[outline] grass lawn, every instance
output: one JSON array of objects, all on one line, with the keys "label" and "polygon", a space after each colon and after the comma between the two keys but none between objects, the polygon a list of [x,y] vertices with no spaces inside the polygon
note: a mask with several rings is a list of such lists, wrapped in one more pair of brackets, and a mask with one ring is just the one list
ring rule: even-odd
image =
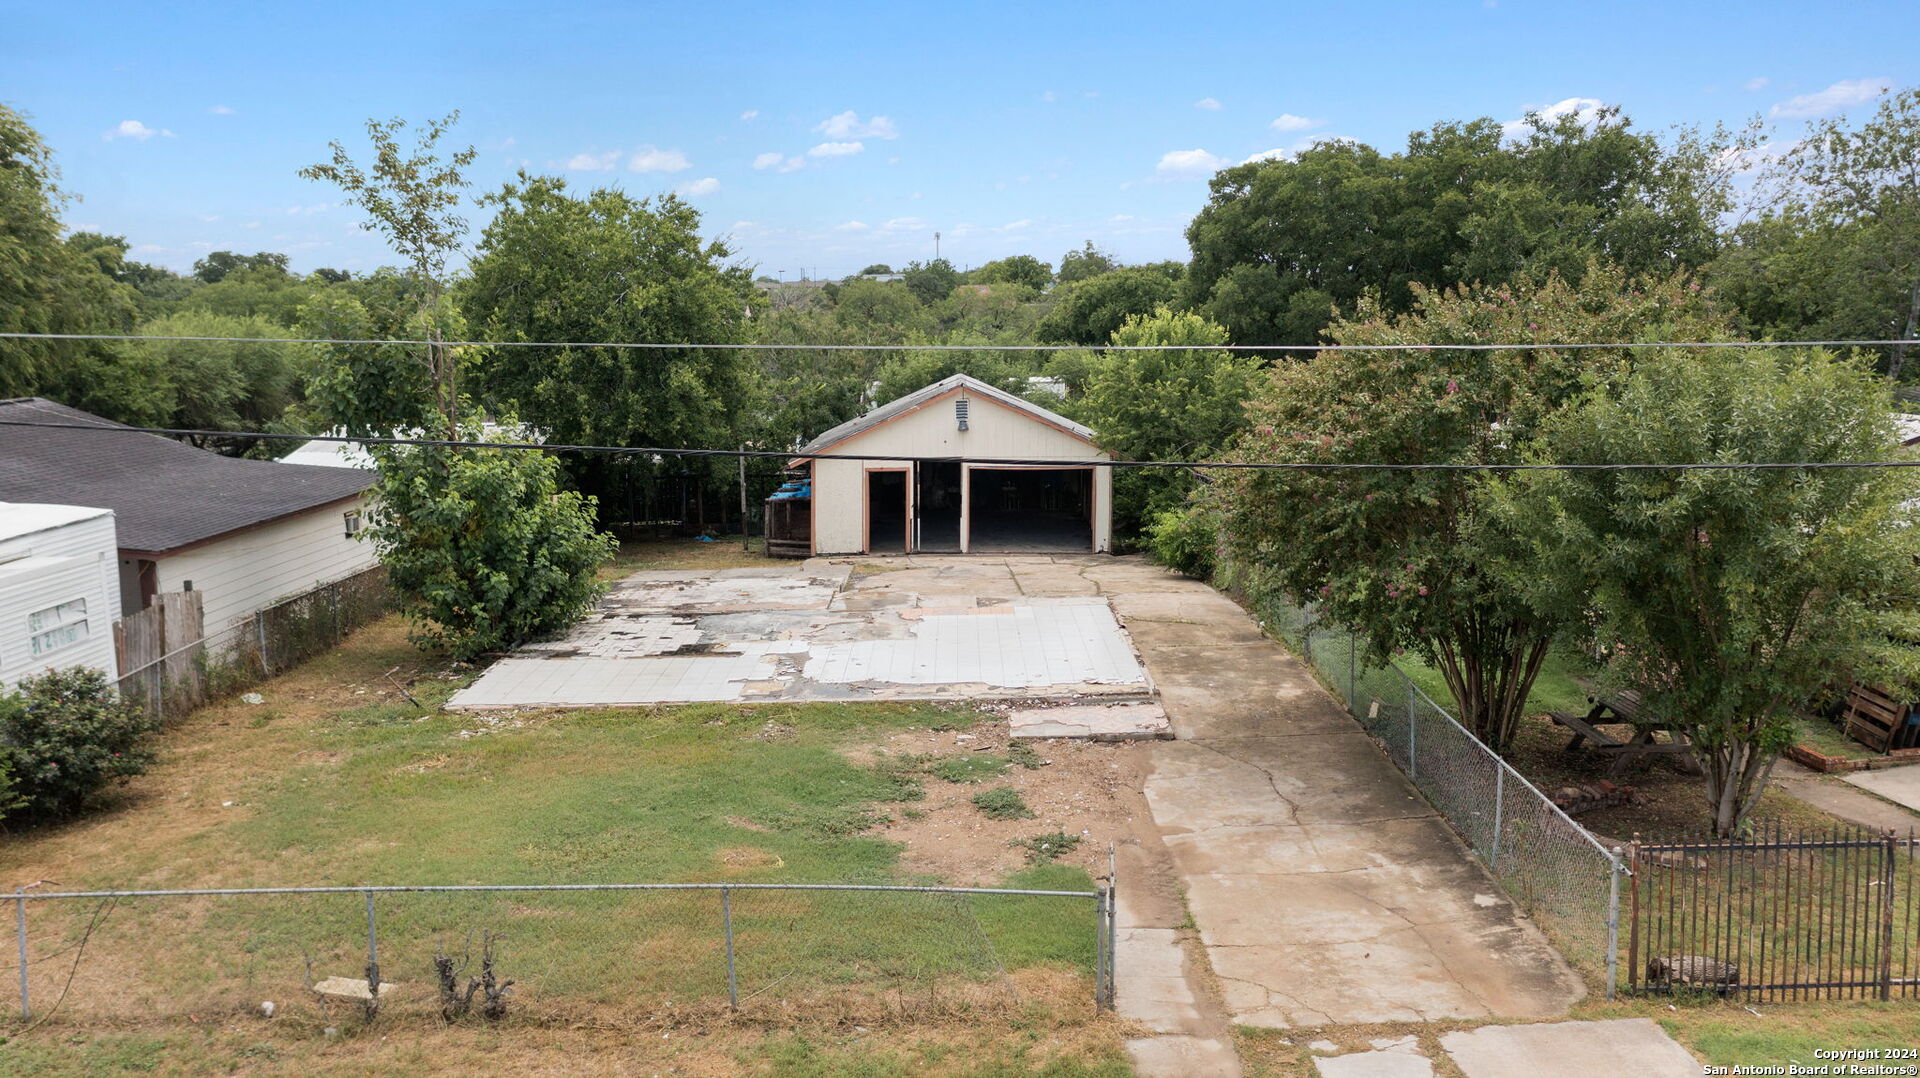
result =
[{"label": "grass lawn", "polygon": [[[1587,690],[1574,678],[1584,673],[1578,660],[1555,651],[1547,657],[1530,691],[1527,708],[1529,714],[1550,711],[1564,711],[1583,714],[1588,710]],[[1405,655],[1394,662],[1435,702],[1457,714],[1457,703],[1439,671],[1412,655]]]},{"label": "grass lawn", "polygon": [[[30,907],[35,1009],[56,1009],[52,1024],[3,1045],[38,1073],[300,1071],[313,1066],[394,1074],[488,1060],[527,1070],[619,1070],[635,1058],[595,1055],[646,1027],[647,1060],[688,1073],[1021,1073],[1056,1064],[1062,1074],[1113,1073],[1120,1035],[1091,1009],[1092,900],[738,892],[731,896],[742,1014],[728,1015],[720,901],[715,893],[522,893],[503,895],[391,895],[378,898],[382,978],[407,985],[371,1027],[344,1008],[320,1009],[305,992],[307,977],[364,975],[366,910],[360,895],[129,900],[110,906],[49,902]],[[11,834],[0,848],[0,884],[53,881],[64,890],[240,886],[731,881],[938,882],[901,871],[898,846],[862,832],[918,795],[916,778],[850,761],[845,750],[905,729],[977,721],[971,710],[928,704],[701,705],[635,710],[460,715],[436,707],[473,672],[421,656],[392,617],[360,631],[345,646],[259,688],[265,704],[223,703],[197,712],[165,733],[161,763],[82,820]],[[505,1027],[444,1029],[433,996],[433,953],[475,951],[484,932],[500,933],[501,975],[520,982]],[[1081,868],[1041,864],[1006,881],[1013,886],[1090,891],[1092,882]],[[271,1024],[250,1015],[267,998],[281,1009]],[[954,1037],[969,1016],[985,1029]]]},{"label": "grass lawn", "polygon": [[768,568],[792,563],[792,559],[770,558],[764,552],[764,538],[756,537],[749,539],[749,550],[743,550],[740,535],[715,537],[710,543],[694,539],[671,538],[658,540],[642,538],[622,540],[614,558],[599,572],[602,580],[612,580],[637,571],[676,569],[711,570],[735,568]]}]

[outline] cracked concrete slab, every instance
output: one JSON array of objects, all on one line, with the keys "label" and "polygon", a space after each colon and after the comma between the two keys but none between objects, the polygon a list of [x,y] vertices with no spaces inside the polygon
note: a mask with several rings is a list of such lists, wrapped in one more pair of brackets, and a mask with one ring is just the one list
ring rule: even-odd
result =
[{"label": "cracked concrete slab", "polygon": [[1627,1074],[1657,1078],[1681,1078],[1702,1073],[1700,1064],[1651,1019],[1639,1018],[1595,1021],[1484,1027],[1476,1030],[1444,1034],[1439,1043],[1467,1078],[1580,1078],[1600,1074]]},{"label": "cracked concrete slab", "polygon": [[1122,741],[1170,739],[1173,735],[1165,712],[1157,703],[1135,702],[1017,709],[1008,713],[1009,733],[1014,740],[1031,740],[1055,738],[1071,738],[1095,741]]}]

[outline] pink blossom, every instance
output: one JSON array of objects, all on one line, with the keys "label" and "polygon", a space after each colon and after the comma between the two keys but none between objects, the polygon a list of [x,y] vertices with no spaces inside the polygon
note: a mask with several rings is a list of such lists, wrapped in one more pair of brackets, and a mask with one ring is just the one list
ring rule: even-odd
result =
[{"label": "pink blossom", "polygon": [[1425,586],[1420,586],[1418,589],[1418,595],[1425,596],[1429,594],[1429,589]]},{"label": "pink blossom", "polygon": [[1446,384],[1446,394],[1453,395],[1457,393],[1459,389],[1457,380],[1449,380]]}]

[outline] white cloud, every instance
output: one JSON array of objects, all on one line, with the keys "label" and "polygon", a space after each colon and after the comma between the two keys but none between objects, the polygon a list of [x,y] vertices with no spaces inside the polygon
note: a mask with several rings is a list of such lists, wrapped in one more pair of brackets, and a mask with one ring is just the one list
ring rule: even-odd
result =
[{"label": "white cloud", "polygon": [[1743,84],[1745,89],[1750,92],[1756,92],[1766,87],[1770,82],[1769,78],[1763,76],[1753,78],[1748,80]]},{"label": "white cloud", "polygon": [[1126,214],[1115,214],[1108,219],[1110,223],[1123,223],[1135,219],[1134,215]]},{"label": "white cloud", "polygon": [[[1591,126],[1597,121],[1599,110],[1605,105],[1599,98],[1571,97],[1544,107],[1529,106],[1523,111],[1530,115],[1537,115],[1543,120],[1551,124],[1566,116],[1575,116],[1582,125]],[[1523,137],[1531,128],[1525,116],[1521,119],[1502,123],[1503,138],[1516,139]]]},{"label": "white cloud", "polygon": [[862,152],[864,148],[863,142],[857,141],[822,142],[805,152],[808,157],[818,158],[854,155]]},{"label": "white cloud", "polygon": [[260,221],[250,221],[244,223],[242,227],[248,229],[257,229],[262,226]]},{"label": "white cloud", "polygon": [[994,231],[1005,232],[1010,232],[1017,231],[1028,228],[1034,224],[1033,220],[1023,218],[994,228]]},{"label": "white cloud", "polygon": [[1293,152],[1287,149],[1274,148],[1251,155],[1239,163],[1248,164],[1260,161],[1271,160],[1288,160],[1293,156]]},{"label": "white cloud", "polygon": [[751,121],[758,117],[759,113],[758,109],[750,109],[741,113],[739,117],[741,121],[746,122]]},{"label": "white cloud", "polygon": [[1162,155],[1155,169],[1159,175],[1169,177],[1195,177],[1210,174],[1229,164],[1228,160],[1217,156],[1203,149],[1169,151]]},{"label": "white cloud", "polygon": [[215,115],[231,115],[235,114],[236,110],[224,104],[209,107],[208,112]]},{"label": "white cloud", "polygon": [[170,138],[175,136],[169,129],[154,129],[137,120],[123,120],[113,129],[103,134],[103,139],[108,141],[118,138],[128,138],[144,142],[157,135]]},{"label": "white cloud", "polygon": [[1320,126],[1324,121],[1308,118],[1288,113],[1284,113],[1269,123],[1270,129],[1281,132],[1304,131]]},{"label": "white cloud", "polygon": [[866,224],[858,220],[850,220],[834,227],[836,231],[864,231],[870,227]]},{"label": "white cloud", "polygon": [[787,158],[776,170],[781,173],[788,173],[805,167],[806,163],[806,159],[800,155]]},{"label": "white cloud", "polygon": [[135,253],[149,254],[162,252],[166,249],[159,245],[149,243],[139,245],[133,248]]},{"label": "white cloud", "polygon": [[891,120],[885,116],[875,116],[863,122],[855,111],[849,110],[831,117],[814,128],[833,140],[850,140],[873,139],[890,140],[898,137],[898,132]]},{"label": "white cloud", "polygon": [[204,223],[212,223],[220,220],[221,216],[217,214],[199,216],[199,220]]},{"label": "white cloud", "polygon": [[1210,97],[1206,97],[1199,100],[1194,103],[1194,108],[1210,111],[1219,111],[1224,107],[1216,98]]},{"label": "white cloud", "polygon": [[1849,107],[1870,101],[1893,87],[1891,80],[1881,77],[1839,81],[1816,93],[1796,96],[1773,106],[1770,113],[1775,116],[1789,118],[1816,118],[1830,115]]},{"label": "white cloud", "polygon": [[296,205],[287,208],[286,213],[290,215],[310,215],[326,211],[334,207],[330,202],[310,205]]},{"label": "white cloud", "polygon": [[700,197],[712,194],[720,189],[720,181],[713,177],[705,177],[682,185],[677,189],[677,193],[690,197]]},{"label": "white cloud", "polygon": [[668,173],[681,171],[691,167],[691,163],[683,152],[677,149],[662,150],[650,145],[645,145],[636,150],[629,158],[628,167],[631,171],[645,173],[664,172]]},{"label": "white cloud", "polygon": [[752,167],[756,170],[762,170],[779,165],[785,160],[785,156],[781,153],[773,151],[758,154],[752,161]]},{"label": "white cloud", "polygon": [[1047,90],[1041,96],[1042,102],[1051,103],[1056,102],[1058,99],[1056,92],[1051,90]]},{"label": "white cloud", "polygon": [[565,167],[572,171],[598,171],[602,172],[614,170],[623,155],[621,151],[608,151],[598,154],[581,152],[567,160]]},{"label": "white cloud", "polygon": [[902,217],[888,220],[880,227],[885,231],[926,231],[930,226],[925,220],[917,217]]}]

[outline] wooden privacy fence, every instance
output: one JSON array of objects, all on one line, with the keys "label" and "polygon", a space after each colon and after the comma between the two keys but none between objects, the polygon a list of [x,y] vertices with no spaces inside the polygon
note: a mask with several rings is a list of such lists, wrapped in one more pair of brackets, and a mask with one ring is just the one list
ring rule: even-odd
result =
[{"label": "wooden privacy fence", "polygon": [[205,696],[204,668],[201,659],[204,624],[202,592],[187,591],[155,594],[151,605],[113,623],[121,695],[140,702],[151,714],[164,715],[170,703],[192,702],[187,707],[196,706]]},{"label": "wooden privacy fence", "polygon": [[1636,841],[1627,849],[1631,881],[1627,960],[1630,989],[1644,992],[1701,991],[1759,1000],[1920,998],[1920,874],[1915,871],[1915,835],[1835,828],[1820,832],[1788,834],[1775,826],[1752,838],[1719,842],[1655,843]]}]

